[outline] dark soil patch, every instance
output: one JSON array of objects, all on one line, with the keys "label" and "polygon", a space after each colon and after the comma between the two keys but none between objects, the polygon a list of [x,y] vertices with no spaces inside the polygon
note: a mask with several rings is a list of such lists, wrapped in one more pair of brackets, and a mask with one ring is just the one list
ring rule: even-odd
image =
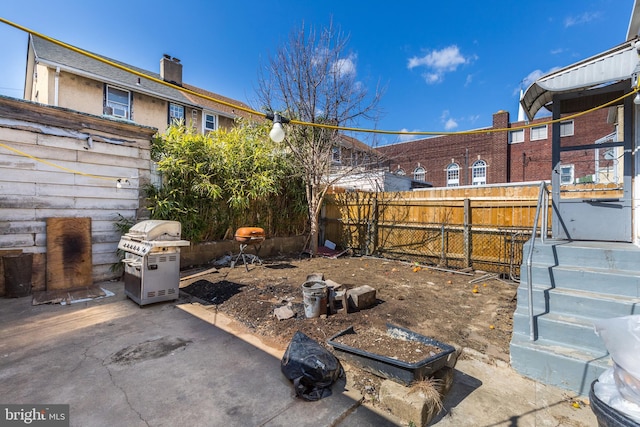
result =
[{"label": "dark soil patch", "polygon": [[[331,337],[353,326],[355,330],[376,329],[385,332],[387,322],[458,348],[468,348],[485,355],[490,359],[509,361],[509,350],[516,299],[517,283],[494,279],[480,271],[471,276],[425,268],[415,268],[414,264],[368,257],[345,257],[336,259],[318,258],[264,260],[264,265],[250,265],[248,273],[242,265],[234,268],[223,267],[218,271],[181,284],[181,290],[196,297],[202,302],[242,323],[253,333],[284,350],[297,330],[332,350],[327,342]],[[331,314],[323,318],[306,318],[303,303],[302,285],[311,273],[320,273],[348,289],[367,284],[376,289],[377,303],[369,309]],[[365,394],[375,397],[380,380],[363,374],[355,377],[355,384]],[[289,304],[296,315],[292,318],[280,321],[274,316],[274,309]],[[397,347],[385,355],[402,360],[413,351]],[[360,347],[375,348],[375,342],[359,343]]]},{"label": "dark soil patch", "polygon": [[382,331],[375,328],[370,328],[363,330],[338,336],[331,341],[373,354],[386,357],[411,364],[419,362],[436,355],[443,351],[438,347],[414,340],[403,339],[389,335],[386,331]]}]

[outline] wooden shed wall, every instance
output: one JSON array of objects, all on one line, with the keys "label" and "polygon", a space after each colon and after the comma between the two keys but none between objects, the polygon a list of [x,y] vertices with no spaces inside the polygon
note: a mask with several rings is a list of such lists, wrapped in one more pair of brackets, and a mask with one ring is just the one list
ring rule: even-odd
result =
[{"label": "wooden shed wall", "polygon": [[[0,97],[0,255],[20,251],[34,254],[32,285],[34,290],[46,290],[45,278],[47,245],[46,224],[47,218],[91,218],[92,277],[94,282],[110,279],[120,275],[112,271],[111,266],[118,261],[116,250],[120,236],[114,225],[120,216],[138,219],[147,215],[142,203],[141,187],[150,181],[150,140],[157,130],[126,122],[112,120],[60,108],[47,106],[10,98]],[[4,276],[0,273],[0,295],[4,295]],[[123,183],[118,189],[118,179]]]}]

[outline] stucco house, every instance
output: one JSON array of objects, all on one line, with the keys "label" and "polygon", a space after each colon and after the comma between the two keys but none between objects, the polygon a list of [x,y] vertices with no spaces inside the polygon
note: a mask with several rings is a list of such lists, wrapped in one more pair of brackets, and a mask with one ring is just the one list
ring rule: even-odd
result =
[{"label": "stucco house", "polygon": [[[244,103],[189,85],[183,81],[183,65],[179,59],[165,54],[160,60],[159,73],[149,71],[95,54],[88,56],[34,35],[29,35],[28,43],[24,99],[44,104],[61,107],[94,115],[112,117],[155,128],[163,132],[172,121],[181,119],[188,125],[201,132],[233,126],[235,117],[248,115],[244,112],[233,108],[226,103],[248,108]],[[118,65],[171,84],[166,85],[124,70]],[[181,88],[225,102],[221,103],[179,90]],[[101,62],[98,58],[103,58],[116,65]]]}]

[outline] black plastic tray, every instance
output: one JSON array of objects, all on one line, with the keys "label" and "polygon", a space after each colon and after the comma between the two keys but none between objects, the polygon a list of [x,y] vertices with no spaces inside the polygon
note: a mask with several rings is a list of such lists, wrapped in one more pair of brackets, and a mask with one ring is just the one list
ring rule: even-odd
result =
[{"label": "black plastic tray", "polygon": [[404,339],[418,341],[427,345],[438,347],[442,351],[415,363],[410,363],[380,355],[335,342],[335,338],[348,334],[356,333],[353,326],[331,337],[327,342],[333,347],[337,357],[354,364],[365,370],[374,374],[406,385],[428,378],[434,373],[444,367],[454,368],[457,358],[455,349],[451,346],[401,327],[387,324],[387,333],[393,336],[400,336]]}]

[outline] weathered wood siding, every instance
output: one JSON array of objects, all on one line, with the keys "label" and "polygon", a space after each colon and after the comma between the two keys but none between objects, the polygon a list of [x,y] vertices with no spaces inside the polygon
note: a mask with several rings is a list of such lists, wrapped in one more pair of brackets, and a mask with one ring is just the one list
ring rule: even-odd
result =
[{"label": "weathered wood siding", "polygon": [[[120,275],[111,271],[112,265],[118,262],[116,251],[120,236],[114,225],[120,216],[138,219],[149,217],[144,207],[141,187],[150,181],[150,141],[156,130],[127,122],[111,120],[65,109],[41,105],[0,96],[0,256],[4,251],[17,250],[34,254],[33,281],[34,290],[45,290],[46,234],[46,218],[70,217],[91,218],[92,261],[93,265],[92,276],[94,281],[108,280]],[[4,294],[4,276],[0,273],[0,295]],[[118,188],[118,179],[122,180],[122,187]]]}]

